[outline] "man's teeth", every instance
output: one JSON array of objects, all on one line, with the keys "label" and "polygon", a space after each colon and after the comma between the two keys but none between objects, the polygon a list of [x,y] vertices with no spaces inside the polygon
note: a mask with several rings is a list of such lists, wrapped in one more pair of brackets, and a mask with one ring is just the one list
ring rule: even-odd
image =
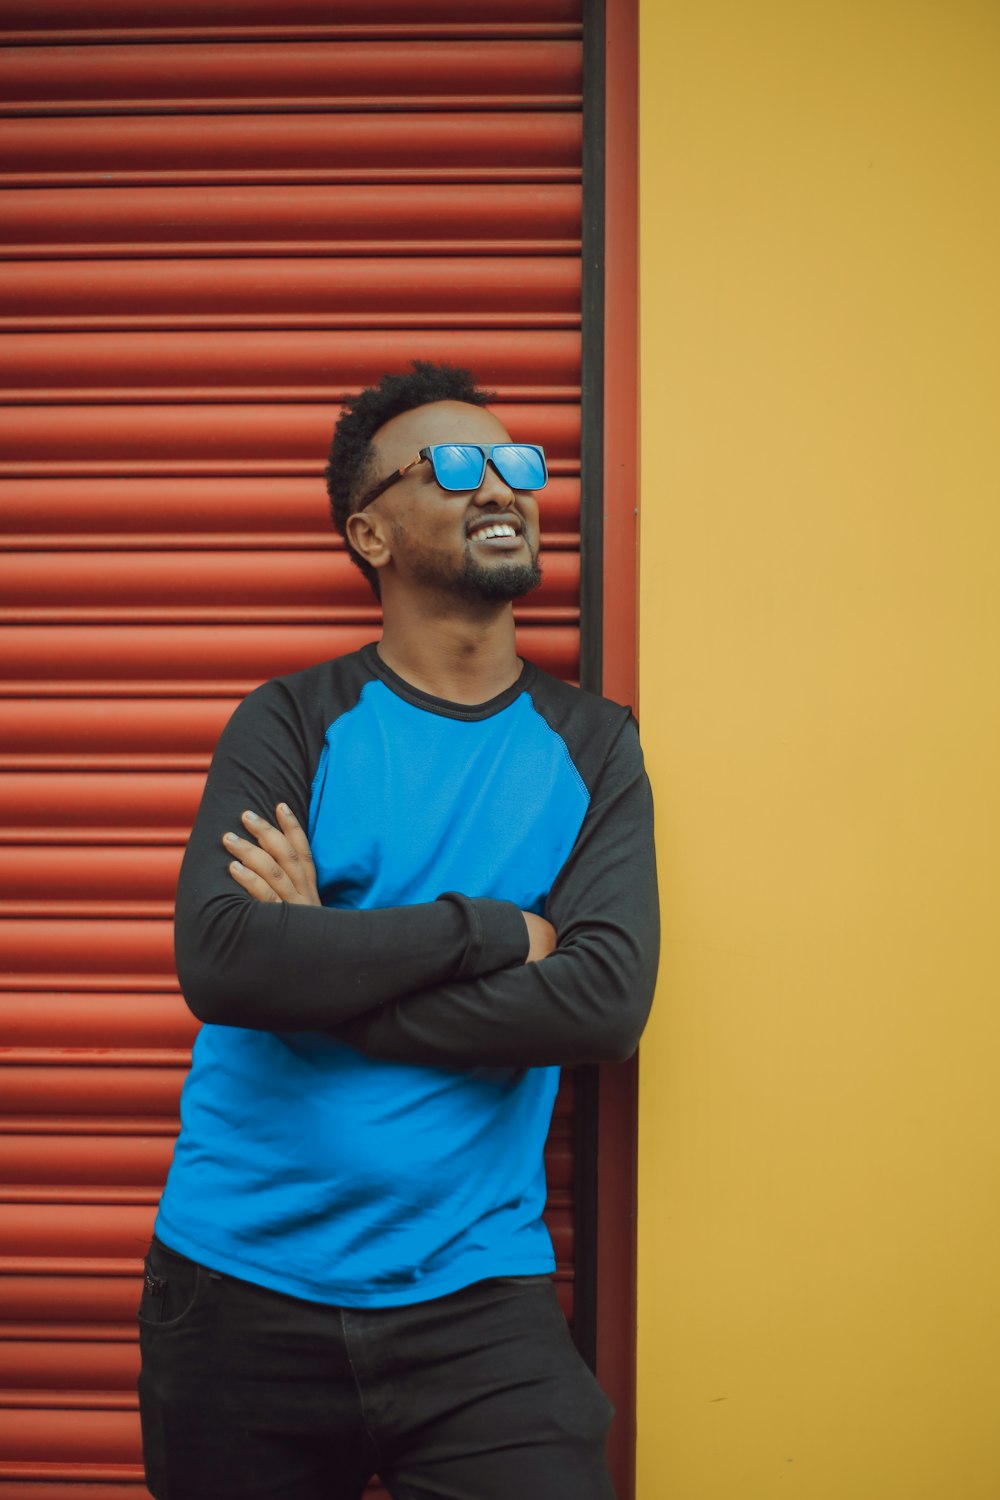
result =
[{"label": "man's teeth", "polygon": [[473,534],[477,539],[501,537],[513,537],[517,535],[515,528],[510,524],[505,523],[477,528]]}]

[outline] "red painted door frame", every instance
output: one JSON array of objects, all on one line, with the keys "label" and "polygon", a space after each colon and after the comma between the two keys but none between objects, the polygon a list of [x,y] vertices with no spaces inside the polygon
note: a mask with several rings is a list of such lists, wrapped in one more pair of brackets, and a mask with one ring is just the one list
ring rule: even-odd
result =
[{"label": "red painted door frame", "polygon": [[[638,388],[637,164],[638,150],[638,0],[606,0],[605,37],[604,425],[603,692],[637,710]],[[596,1340],[598,1376],[617,1408],[608,1454],[619,1500],[633,1500],[635,1479],[636,1169],[638,1066],[635,1057],[629,1064],[602,1067],[599,1081],[597,1259],[598,1290]]]}]

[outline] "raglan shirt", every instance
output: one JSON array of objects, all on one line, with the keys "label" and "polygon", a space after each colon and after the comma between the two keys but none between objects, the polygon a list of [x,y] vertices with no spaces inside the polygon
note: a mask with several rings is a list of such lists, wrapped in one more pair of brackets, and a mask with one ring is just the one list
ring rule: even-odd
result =
[{"label": "raglan shirt", "polygon": [[[175,928],[177,970],[188,1005],[202,1022],[181,1104],[182,1128],[155,1227],[163,1243],[217,1270],[312,1301],[356,1307],[394,1306],[441,1296],[485,1277],[550,1272],[555,1262],[542,1215],[546,1195],[543,1150],[562,1064],[626,1058],[635,1048],[651,1002],[659,946],[650,792],[629,710],[560,682],[526,662],[517,683],[484,705],[458,705],[425,694],[394,674],[370,647],[266,684],[241,704],[220,739],[180,875]],[[281,799],[308,828],[322,906],[254,902],[230,877],[222,833],[239,830],[245,808],[270,816]],[[556,951],[529,965],[525,910],[547,916],[559,935]]]}]

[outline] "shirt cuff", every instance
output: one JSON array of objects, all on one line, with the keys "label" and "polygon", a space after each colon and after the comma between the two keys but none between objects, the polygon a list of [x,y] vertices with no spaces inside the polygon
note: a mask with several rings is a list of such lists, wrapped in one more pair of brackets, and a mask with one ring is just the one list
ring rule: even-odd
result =
[{"label": "shirt cuff", "polygon": [[474,979],[497,970],[524,964],[529,950],[529,935],[522,911],[514,903],[492,898],[469,898],[457,892],[445,892],[438,899],[450,901],[460,908],[466,921],[468,940],[455,975],[455,979]]}]

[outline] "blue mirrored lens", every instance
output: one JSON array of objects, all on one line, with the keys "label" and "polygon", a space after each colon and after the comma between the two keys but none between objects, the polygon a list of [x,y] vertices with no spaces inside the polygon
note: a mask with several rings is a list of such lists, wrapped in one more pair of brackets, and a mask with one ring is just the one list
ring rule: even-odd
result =
[{"label": "blue mirrored lens", "polygon": [[511,488],[521,490],[537,490],[546,484],[546,470],[543,455],[539,449],[530,445],[508,444],[494,446],[492,454],[493,461],[502,478]]},{"label": "blue mirrored lens", "polygon": [[438,483],[442,488],[450,490],[465,490],[479,488],[485,469],[485,460],[481,447],[464,444],[442,444],[432,447],[433,468]]},{"label": "blue mirrored lens", "polygon": [[535,490],[545,485],[547,477],[544,456],[537,446],[510,443],[495,445],[484,449],[477,445],[465,444],[435,444],[430,451],[437,483],[444,489],[457,491],[477,489],[482,482],[487,458],[491,459],[502,479],[512,488],[520,490]]}]

